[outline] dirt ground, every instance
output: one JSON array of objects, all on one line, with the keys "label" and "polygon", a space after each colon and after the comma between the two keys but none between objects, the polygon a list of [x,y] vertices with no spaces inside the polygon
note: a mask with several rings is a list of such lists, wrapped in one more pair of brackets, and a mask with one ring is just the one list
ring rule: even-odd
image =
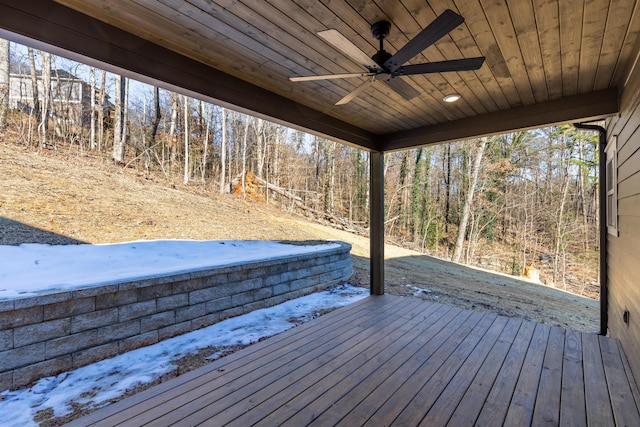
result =
[{"label": "dirt ground", "polygon": [[[102,243],[154,239],[239,239],[294,240],[337,239],[353,244],[352,255],[355,271],[354,284],[368,287],[369,255],[367,238],[311,222],[303,217],[284,213],[275,207],[252,201],[245,201],[235,195],[219,195],[214,185],[203,185],[196,179],[187,185],[170,182],[161,177],[147,177],[139,171],[115,166],[102,159],[77,151],[63,152],[35,152],[24,147],[0,142],[0,244],[43,243],[57,244]],[[385,280],[387,292],[511,316],[589,332],[597,332],[599,328],[599,302],[508,276],[454,264],[388,244],[385,248]]]}]

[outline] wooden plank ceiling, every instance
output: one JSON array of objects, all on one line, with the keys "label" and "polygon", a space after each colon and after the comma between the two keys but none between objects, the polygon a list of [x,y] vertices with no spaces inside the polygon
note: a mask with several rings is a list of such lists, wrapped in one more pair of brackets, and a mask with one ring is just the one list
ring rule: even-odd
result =
[{"label": "wooden plank ceiling", "polygon": [[[55,0],[66,8],[57,9],[58,18],[67,7],[185,57],[206,65],[274,95],[272,109],[276,112],[257,111],[290,124],[373,149],[392,149],[577,119],[603,117],[617,112],[617,92],[638,55],[640,27],[640,0],[287,0],[109,0]],[[340,106],[333,105],[363,82],[365,78],[302,82],[291,82],[288,77],[366,71],[361,65],[318,36],[320,31],[334,28],[369,56],[378,50],[378,41],[371,35],[370,24],[385,19],[393,24],[384,48],[394,54],[447,8],[464,16],[465,22],[411,60],[409,64],[482,56],[487,58],[480,70],[400,77],[420,94],[409,101],[383,83],[373,84],[352,101]],[[339,132],[296,121],[295,117],[276,110],[293,106],[317,113],[325,125],[335,118]],[[0,26],[60,47],[74,49],[72,41],[66,46],[49,33],[36,34],[8,21],[0,22]],[[32,2],[2,1],[11,7],[26,9],[41,19],[55,19],[46,16],[48,0]],[[443,96],[456,92],[463,98],[454,104],[444,103]],[[256,112],[250,102],[240,106]]]}]

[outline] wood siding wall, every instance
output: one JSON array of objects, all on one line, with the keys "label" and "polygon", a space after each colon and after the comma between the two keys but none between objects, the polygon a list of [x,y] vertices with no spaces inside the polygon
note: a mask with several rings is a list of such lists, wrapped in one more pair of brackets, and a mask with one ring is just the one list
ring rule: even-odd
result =
[{"label": "wood siding wall", "polygon": [[[620,340],[632,366],[635,378],[640,378],[640,358],[634,356],[640,353],[640,63],[637,63],[621,93],[620,104],[620,115],[610,119],[607,125],[607,138],[609,142],[617,135],[618,230],[619,236],[608,234],[608,253],[607,257],[609,289],[609,335]],[[628,323],[624,323],[623,316],[625,309],[629,311]]]}]

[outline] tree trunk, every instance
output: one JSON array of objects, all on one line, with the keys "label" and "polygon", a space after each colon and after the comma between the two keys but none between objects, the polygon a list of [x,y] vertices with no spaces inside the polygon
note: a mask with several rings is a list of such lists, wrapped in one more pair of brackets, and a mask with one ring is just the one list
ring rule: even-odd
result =
[{"label": "tree trunk", "polygon": [[170,168],[172,171],[176,160],[177,142],[176,130],[177,126],[178,114],[178,94],[171,92],[171,98],[172,102],[171,107],[171,118],[169,130],[169,152]]},{"label": "tree trunk", "polygon": [[487,143],[487,137],[481,139],[481,142],[477,149],[476,155],[474,161],[471,180],[469,183],[469,187],[465,203],[463,208],[463,212],[459,227],[452,261],[458,263],[460,262],[463,247],[472,204],[473,202],[474,193],[478,178],[483,154]]},{"label": "tree trunk", "polygon": [[451,144],[449,143],[446,147],[446,168],[445,191],[445,233],[449,233],[450,208],[451,171]]},{"label": "tree trunk", "polygon": [[[563,169],[562,185],[555,231],[555,249],[553,269],[553,279],[554,287],[557,283],[559,274],[560,274],[560,262],[561,252],[564,252],[564,248],[562,242],[565,236],[564,230],[564,212],[570,183],[569,168],[573,150],[571,149],[567,155],[567,159],[564,159],[564,152],[561,157],[565,160],[561,166]],[[565,138],[566,138],[566,134],[562,137],[563,147],[564,151],[567,145]],[[564,283],[564,273],[562,276]]]},{"label": "tree trunk", "polygon": [[0,129],[5,129],[7,125],[7,116],[9,108],[10,82],[10,44],[8,40],[4,39],[0,39]]},{"label": "tree trunk", "polygon": [[150,146],[154,146],[156,141],[157,133],[160,122],[162,117],[161,112],[160,100],[159,93],[159,88],[154,86],[154,114],[153,119],[150,136]]},{"label": "tree trunk", "polygon": [[100,90],[98,96],[98,134],[98,141],[97,145],[98,151],[101,151],[104,138],[104,116],[105,108],[104,110],[105,103],[106,89],[106,72],[104,69],[102,72],[101,85]]},{"label": "tree trunk", "polygon": [[265,156],[267,143],[264,130],[265,124],[263,119],[258,118],[254,122],[254,128],[256,139],[257,168],[257,176],[264,179],[263,172],[266,155]]},{"label": "tree trunk", "polygon": [[227,110],[224,108],[222,108],[221,141],[221,162],[220,185],[220,189],[219,187],[220,194],[224,194],[226,187],[226,150],[227,128]]},{"label": "tree trunk", "polygon": [[96,95],[95,72],[95,67],[90,67],[89,79],[90,83],[90,138],[89,145],[91,150],[96,150]]},{"label": "tree trunk", "polygon": [[245,123],[243,139],[242,150],[242,171],[241,175],[242,179],[242,193],[243,199],[246,199],[246,161],[247,147],[248,133],[250,121],[250,117],[247,115],[245,115]]},{"label": "tree trunk", "polygon": [[51,57],[49,53],[45,52],[41,52],[42,70],[42,86],[43,92],[40,113],[40,121],[38,127],[39,139],[41,148],[45,148],[48,142],[47,140],[48,134],[48,123],[49,109],[51,90]]},{"label": "tree trunk", "polygon": [[124,162],[124,158],[126,138],[127,102],[127,79],[123,76],[116,76],[115,81],[115,113],[114,134],[112,158],[116,163],[120,164]]},{"label": "tree trunk", "polygon": [[189,103],[190,99],[186,96],[183,96],[184,106],[184,170],[183,183],[186,184],[189,182],[190,175],[189,164],[189,117],[190,112]]},{"label": "tree trunk", "polygon": [[[205,120],[205,126],[204,143],[202,161],[202,168],[201,179],[204,184],[206,181],[207,162],[208,150],[208,143],[210,132],[210,127],[212,119],[212,114],[209,114]],[[204,102],[201,101],[201,113],[206,114],[204,107]]]},{"label": "tree trunk", "polygon": [[[41,111],[39,98],[39,94],[37,72],[35,62],[35,54],[33,48],[28,48],[28,54],[30,70],[31,81],[32,91],[32,107],[31,112],[32,116],[35,112],[36,123],[36,127],[38,127],[41,121]],[[28,142],[31,143],[31,140]]]}]

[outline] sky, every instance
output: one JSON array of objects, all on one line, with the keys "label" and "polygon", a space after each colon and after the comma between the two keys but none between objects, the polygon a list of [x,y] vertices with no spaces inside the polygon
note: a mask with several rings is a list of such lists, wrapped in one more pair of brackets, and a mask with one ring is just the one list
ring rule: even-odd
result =
[{"label": "sky", "polygon": [[320,245],[296,245],[280,243],[275,241],[244,241],[222,240],[201,241],[189,240],[157,240],[128,242],[115,244],[52,245],[42,244],[23,244],[19,246],[0,245],[0,300],[26,297],[46,291],[70,290],[88,286],[105,285],[205,269],[273,258],[283,256],[315,252],[337,247],[337,243],[328,242]]},{"label": "sky", "polygon": [[50,408],[57,417],[71,413],[72,404],[98,408],[105,405],[108,400],[124,394],[126,390],[151,381],[176,368],[172,361],[206,347],[222,347],[208,358],[215,360],[224,349],[240,344],[254,343],[264,337],[277,334],[318,316],[322,311],[350,304],[369,295],[368,290],[347,285],[342,285],[332,289],[291,300],[273,307],[257,310],[250,313],[223,321],[203,329],[179,336],[71,371],[52,377],[43,378],[30,388],[14,391],[0,391],[0,426],[38,426],[33,417],[40,411]]}]

